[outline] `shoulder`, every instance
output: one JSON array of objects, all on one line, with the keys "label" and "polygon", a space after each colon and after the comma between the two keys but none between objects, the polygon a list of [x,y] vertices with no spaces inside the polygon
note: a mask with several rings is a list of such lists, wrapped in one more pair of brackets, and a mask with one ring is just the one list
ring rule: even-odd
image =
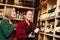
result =
[{"label": "shoulder", "polygon": [[6,21],[8,19],[2,19],[2,21]]},{"label": "shoulder", "polygon": [[2,19],[1,23],[6,23],[7,21],[7,19]]}]

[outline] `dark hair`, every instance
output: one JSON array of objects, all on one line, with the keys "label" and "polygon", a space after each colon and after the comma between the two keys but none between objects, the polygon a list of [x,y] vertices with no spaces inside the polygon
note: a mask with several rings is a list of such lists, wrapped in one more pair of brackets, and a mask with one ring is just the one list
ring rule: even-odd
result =
[{"label": "dark hair", "polygon": [[32,13],[32,10],[27,10],[24,12],[24,15],[26,15],[28,11],[31,11]]}]

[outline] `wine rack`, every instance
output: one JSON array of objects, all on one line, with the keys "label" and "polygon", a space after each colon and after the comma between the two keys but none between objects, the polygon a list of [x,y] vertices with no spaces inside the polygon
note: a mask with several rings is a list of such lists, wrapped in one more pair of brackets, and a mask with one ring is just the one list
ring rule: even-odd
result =
[{"label": "wine rack", "polygon": [[[45,26],[44,26],[44,32],[42,32],[41,31],[39,33],[40,36],[39,36],[39,39],[38,40],[40,40],[42,38],[43,40],[60,40],[60,0],[54,0],[52,1],[52,0],[49,0],[47,1],[47,5],[43,7],[41,7],[41,9],[39,10],[39,14],[42,14],[40,15],[40,24],[41,24],[41,22],[45,22]],[[46,15],[44,16],[44,14],[43,13],[45,13]],[[43,38],[41,36],[43,36]],[[46,8],[47,7],[47,8]],[[47,11],[46,10],[47,10]],[[43,15],[43,16],[42,15]],[[42,17],[41,17],[42,16]],[[42,18],[43,18],[43,19]],[[44,19],[45,18],[45,19]],[[42,20],[41,19],[42,19]],[[41,27],[41,26],[40,27]]]}]

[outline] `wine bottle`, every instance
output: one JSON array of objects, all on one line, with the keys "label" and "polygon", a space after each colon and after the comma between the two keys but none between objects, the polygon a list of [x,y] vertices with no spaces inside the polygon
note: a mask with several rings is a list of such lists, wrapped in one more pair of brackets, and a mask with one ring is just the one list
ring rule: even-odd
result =
[{"label": "wine bottle", "polygon": [[38,33],[40,29],[40,27],[37,27],[32,33],[32,35],[34,35]]},{"label": "wine bottle", "polygon": [[49,23],[46,28],[45,32],[49,33],[50,31],[50,29],[51,25]]},{"label": "wine bottle", "polygon": [[51,24],[50,31],[51,34],[53,34],[54,26],[54,24]]}]

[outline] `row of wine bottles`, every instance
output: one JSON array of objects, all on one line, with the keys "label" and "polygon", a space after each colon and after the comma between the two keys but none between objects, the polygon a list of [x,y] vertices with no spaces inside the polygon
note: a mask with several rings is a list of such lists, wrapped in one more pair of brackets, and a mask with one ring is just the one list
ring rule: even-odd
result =
[{"label": "row of wine bottles", "polygon": [[47,17],[50,18],[55,16],[55,11],[56,7],[54,8],[52,8],[52,9],[48,11],[48,13]]},{"label": "row of wine bottles", "polygon": [[46,13],[41,15],[40,18],[41,16],[41,20],[45,20],[47,15],[47,18],[50,18],[55,16],[55,9],[57,8],[52,8],[54,9],[49,10],[47,14]]},{"label": "row of wine bottles", "polygon": [[40,31],[44,32],[45,22],[42,22],[40,25]]},{"label": "row of wine bottles", "polygon": [[53,22],[49,22],[46,27],[46,29],[44,24],[46,23],[42,23],[40,26],[40,31],[42,31],[43,33],[45,27],[45,32],[48,33],[54,34],[52,33],[54,33],[54,29],[56,33],[60,33],[60,20],[59,20],[56,25],[56,27],[54,26],[55,24],[54,20]]},{"label": "row of wine bottles", "polygon": [[0,3],[6,4],[17,5],[24,6],[33,7],[33,2],[32,1],[22,0],[0,0]]},{"label": "row of wine bottles", "polygon": [[24,12],[21,12],[17,11],[16,14],[16,18],[22,20],[24,19],[24,14],[23,16]]},{"label": "row of wine bottles", "polygon": [[0,3],[7,4],[5,3],[10,4],[14,4],[18,5],[20,4],[18,3],[22,4],[22,2],[20,3],[20,0],[0,0]]},{"label": "row of wine bottles", "polygon": [[54,34],[53,33],[54,27],[54,22],[50,22],[49,24],[48,22],[45,32],[50,33]]}]

